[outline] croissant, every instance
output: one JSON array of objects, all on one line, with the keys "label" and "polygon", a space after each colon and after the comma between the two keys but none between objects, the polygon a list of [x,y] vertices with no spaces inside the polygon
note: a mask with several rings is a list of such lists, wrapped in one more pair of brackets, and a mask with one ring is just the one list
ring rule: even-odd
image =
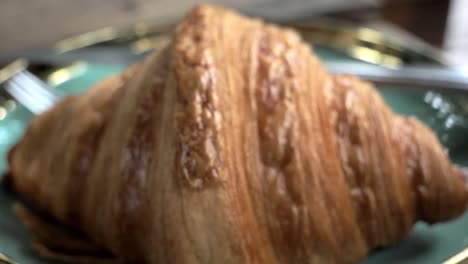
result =
[{"label": "croissant", "polygon": [[33,232],[35,248],[43,255],[69,261],[111,260],[142,263],[356,263],[376,248],[391,245],[403,239],[417,220],[433,223],[452,219],[464,213],[468,203],[468,182],[462,170],[451,163],[436,137],[428,128],[413,118],[394,115],[370,84],[348,75],[330,76],[296,32],[244,17],[221,7],[202,5],[193,9],[179,25],[169,46],[119,75],[104,80],[83,94],[66,98],[52,109],[34,118],[23,136],[8,155],[10,185],[28,206],[16,207],[18,215]]}]

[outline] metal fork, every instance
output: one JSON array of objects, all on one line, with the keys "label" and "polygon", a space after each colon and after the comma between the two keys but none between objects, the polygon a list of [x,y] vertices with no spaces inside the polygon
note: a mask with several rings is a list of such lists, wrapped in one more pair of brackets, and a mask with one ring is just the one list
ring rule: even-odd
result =
[{"label": "metal fork", "polygon": [[8,95],[10,96],[34,114],[37,115],[50,108],[60,100],[60,95],[53,90],[44,82],[27,70],[23,63],[19,60],[9,65],[0,71],[0,82],[3,81],[3,86]]},{"label": "metal fork", "polygon": [[462,251],[455,255],[450,258],[442,263],[443,264],[467,264],[468,262],[468,247],[462,250]]},{"label": "metal fork", "polygon": [[5,83],[5,90],[15,99],[33,113],[37,115],[52,107],[59,100],[59,96],[52,91],[44,82],[26,70],[17,73]]},{"label": "metal fork", "polygon": [[5,255],[1,253],[0,254],[0,263],[5,264],[17,264],[19,263],[15,262]]}]

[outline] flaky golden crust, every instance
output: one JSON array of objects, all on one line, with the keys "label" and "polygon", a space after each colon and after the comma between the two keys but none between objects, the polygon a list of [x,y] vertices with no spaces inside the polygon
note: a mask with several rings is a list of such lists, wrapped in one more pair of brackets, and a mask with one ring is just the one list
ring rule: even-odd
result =
[{"label": "flaky golden crust", "polygon": [[149,56],[143,63],[77,97],[67,99],[32,121],[25,135],[10,153],[9,161],[12,186],[30,203],[53,216],[66,225],[82,231],[96,245],[107,249],[120,259],[145,263],[356,263],[375,247],[393,244],[402,239],[417,219],[432,223],[453,218],[465,212],[468,194],[461,172],[451,164],[434,135],[416,120],[393,115],[370,85],[351,76],[332,76],[325,71],[307,46],[295,32],[243,17],[219,7],[201,6],[191,11],[178,27],[172,42],[166,50]]}]

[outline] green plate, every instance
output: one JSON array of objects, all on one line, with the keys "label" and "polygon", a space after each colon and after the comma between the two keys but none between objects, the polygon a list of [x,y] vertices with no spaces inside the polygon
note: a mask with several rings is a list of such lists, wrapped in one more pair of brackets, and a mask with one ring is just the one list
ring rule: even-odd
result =
[{"label": "green plate", "polygon": [[[379,90],[389,105],[399,114],[414,115],[432,127],[437,133],[447,148],[454,162],[468,166],[468,136],[468,131],[465,119],[468,113],[463,109],[465,97],[450,95],[443,95],[427,91],[407,89],[403,90],[397,88],[380,88]],[[468,213],[462,217],[450,222],[430,226],[419,222],[414,228],[408,238],[395,246],[374,252],[363,262],[367,264],[382,263],[440,263],[468,246]],[[4,253],[20,263],[28,264],[51,263],[38,258],[31,249],[29,241],[30,236],[26,229],[20,224],[11,211],[11,206],[15,198],[0,189],[0,252]],[[24,107],[19,106],[0,122],[0,171],[5,171],[4,155],[10,146],[22,133],[28,121],[32,116]],[[103,77],[121,71],[124,66],[87,64],[85,71],[55,88],[68,94],[81,92]],[[316,52],[325,60],[349,60],[341,56],[322,49],[316,48]]]}]

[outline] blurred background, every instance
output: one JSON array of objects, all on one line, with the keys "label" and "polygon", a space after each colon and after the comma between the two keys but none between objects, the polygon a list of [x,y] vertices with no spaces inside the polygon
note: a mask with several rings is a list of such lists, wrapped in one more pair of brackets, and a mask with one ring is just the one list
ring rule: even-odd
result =
[{"label": "blurred background", "polygon": [[[415,116],[429,125],[439,136],[442,142],[452,152],[464,150],[468,143],[468,18],[468,0],[217,0],[212,2],[236,9],[242,13],[295,28],[307,42],[313,45],[315,53],[331,73],[350,73],[375,83],[385,100],[397,113]],[[7,135],[19,135],[30,116],[50,107],[64,95],[79,93],[85,90],[98,80],[110,74],[115,74],[131,63],[141,59],[149,52],[162,48],[170,39],[174,26],[192,6],[204,1],[193,0],[12,0],[0,0],[0,86],[7,89],[0,89],[0,121],[14,120],[18,131]],[[30,77],[21,75],[25,70],[40,78],[40,82],[31,81]],[[35,95],[44,87],[47,95],[42,101]],[[4,146],[10,144],[9,140],[4,140]],[[30,99],[24,99],[24,95],[30,95]],[[11,91],[22,88],[15,94]],[[12,105],[22,105],[15,109]]]},{"label": "blurred background", "polygon": [[[455,146],[459,149],[468,144],[468,95],[468,6],[468,0],[214,0],[210,2],[236,9],[242,13],[296,28],[305,40],[314,46],[315,53],[331,73],[350,73],[375,83],[388,103],[399,113],[416,116],[431,126],[447,147]],[[168,43],[174,26],[192,6],[204,1],[190,0],[0,0],[0,87],[6,87],[16,79],[17,73],[26,69],[46,83],[40,84],[62,95],[82,92],[99,79],[119,71],[124,67],[140,59],[149,52],[159,49]],[[11,92],[0,90],[0,120],[15,116],[11,104],[19,98],[5,99],[12,96]],[[31,94],[37,90],[27,79],[18,81],[25,94]],[[61,97],[52,96],[43,104],[33,96],[28,104],[50,106]],[[35,110],[20,101],[30,112]],[[28,116],[21,116],[22,125]],[[13,67],[3,68],[14,61]],[[105,70],[98,70],[103,65],[107,65]]]},{"label": "blurred background", "polygon": [[[464,0],[288,0],[218,0],[213,2],[238,9],[246,13],[274,21],[293,21],[323,17],[327,17],[374,27],[394,33],[395,27],[446,52],[453,63],[457,65],[466,65],[468,60],[468,20],[466,15],[468,11],[468,1]],[[199,1],[195,0],[82,0],[78,1],[68,0],[1,0],[0,5],[0,59],[6,57],[13,52],[33,48],[50,46],[57,41],[81,33],[108,26],[124,26],[139,22],[164,23],[171,22],[182,16],[185,11]],[[395,26],[390,30],[389,25]]]}]

